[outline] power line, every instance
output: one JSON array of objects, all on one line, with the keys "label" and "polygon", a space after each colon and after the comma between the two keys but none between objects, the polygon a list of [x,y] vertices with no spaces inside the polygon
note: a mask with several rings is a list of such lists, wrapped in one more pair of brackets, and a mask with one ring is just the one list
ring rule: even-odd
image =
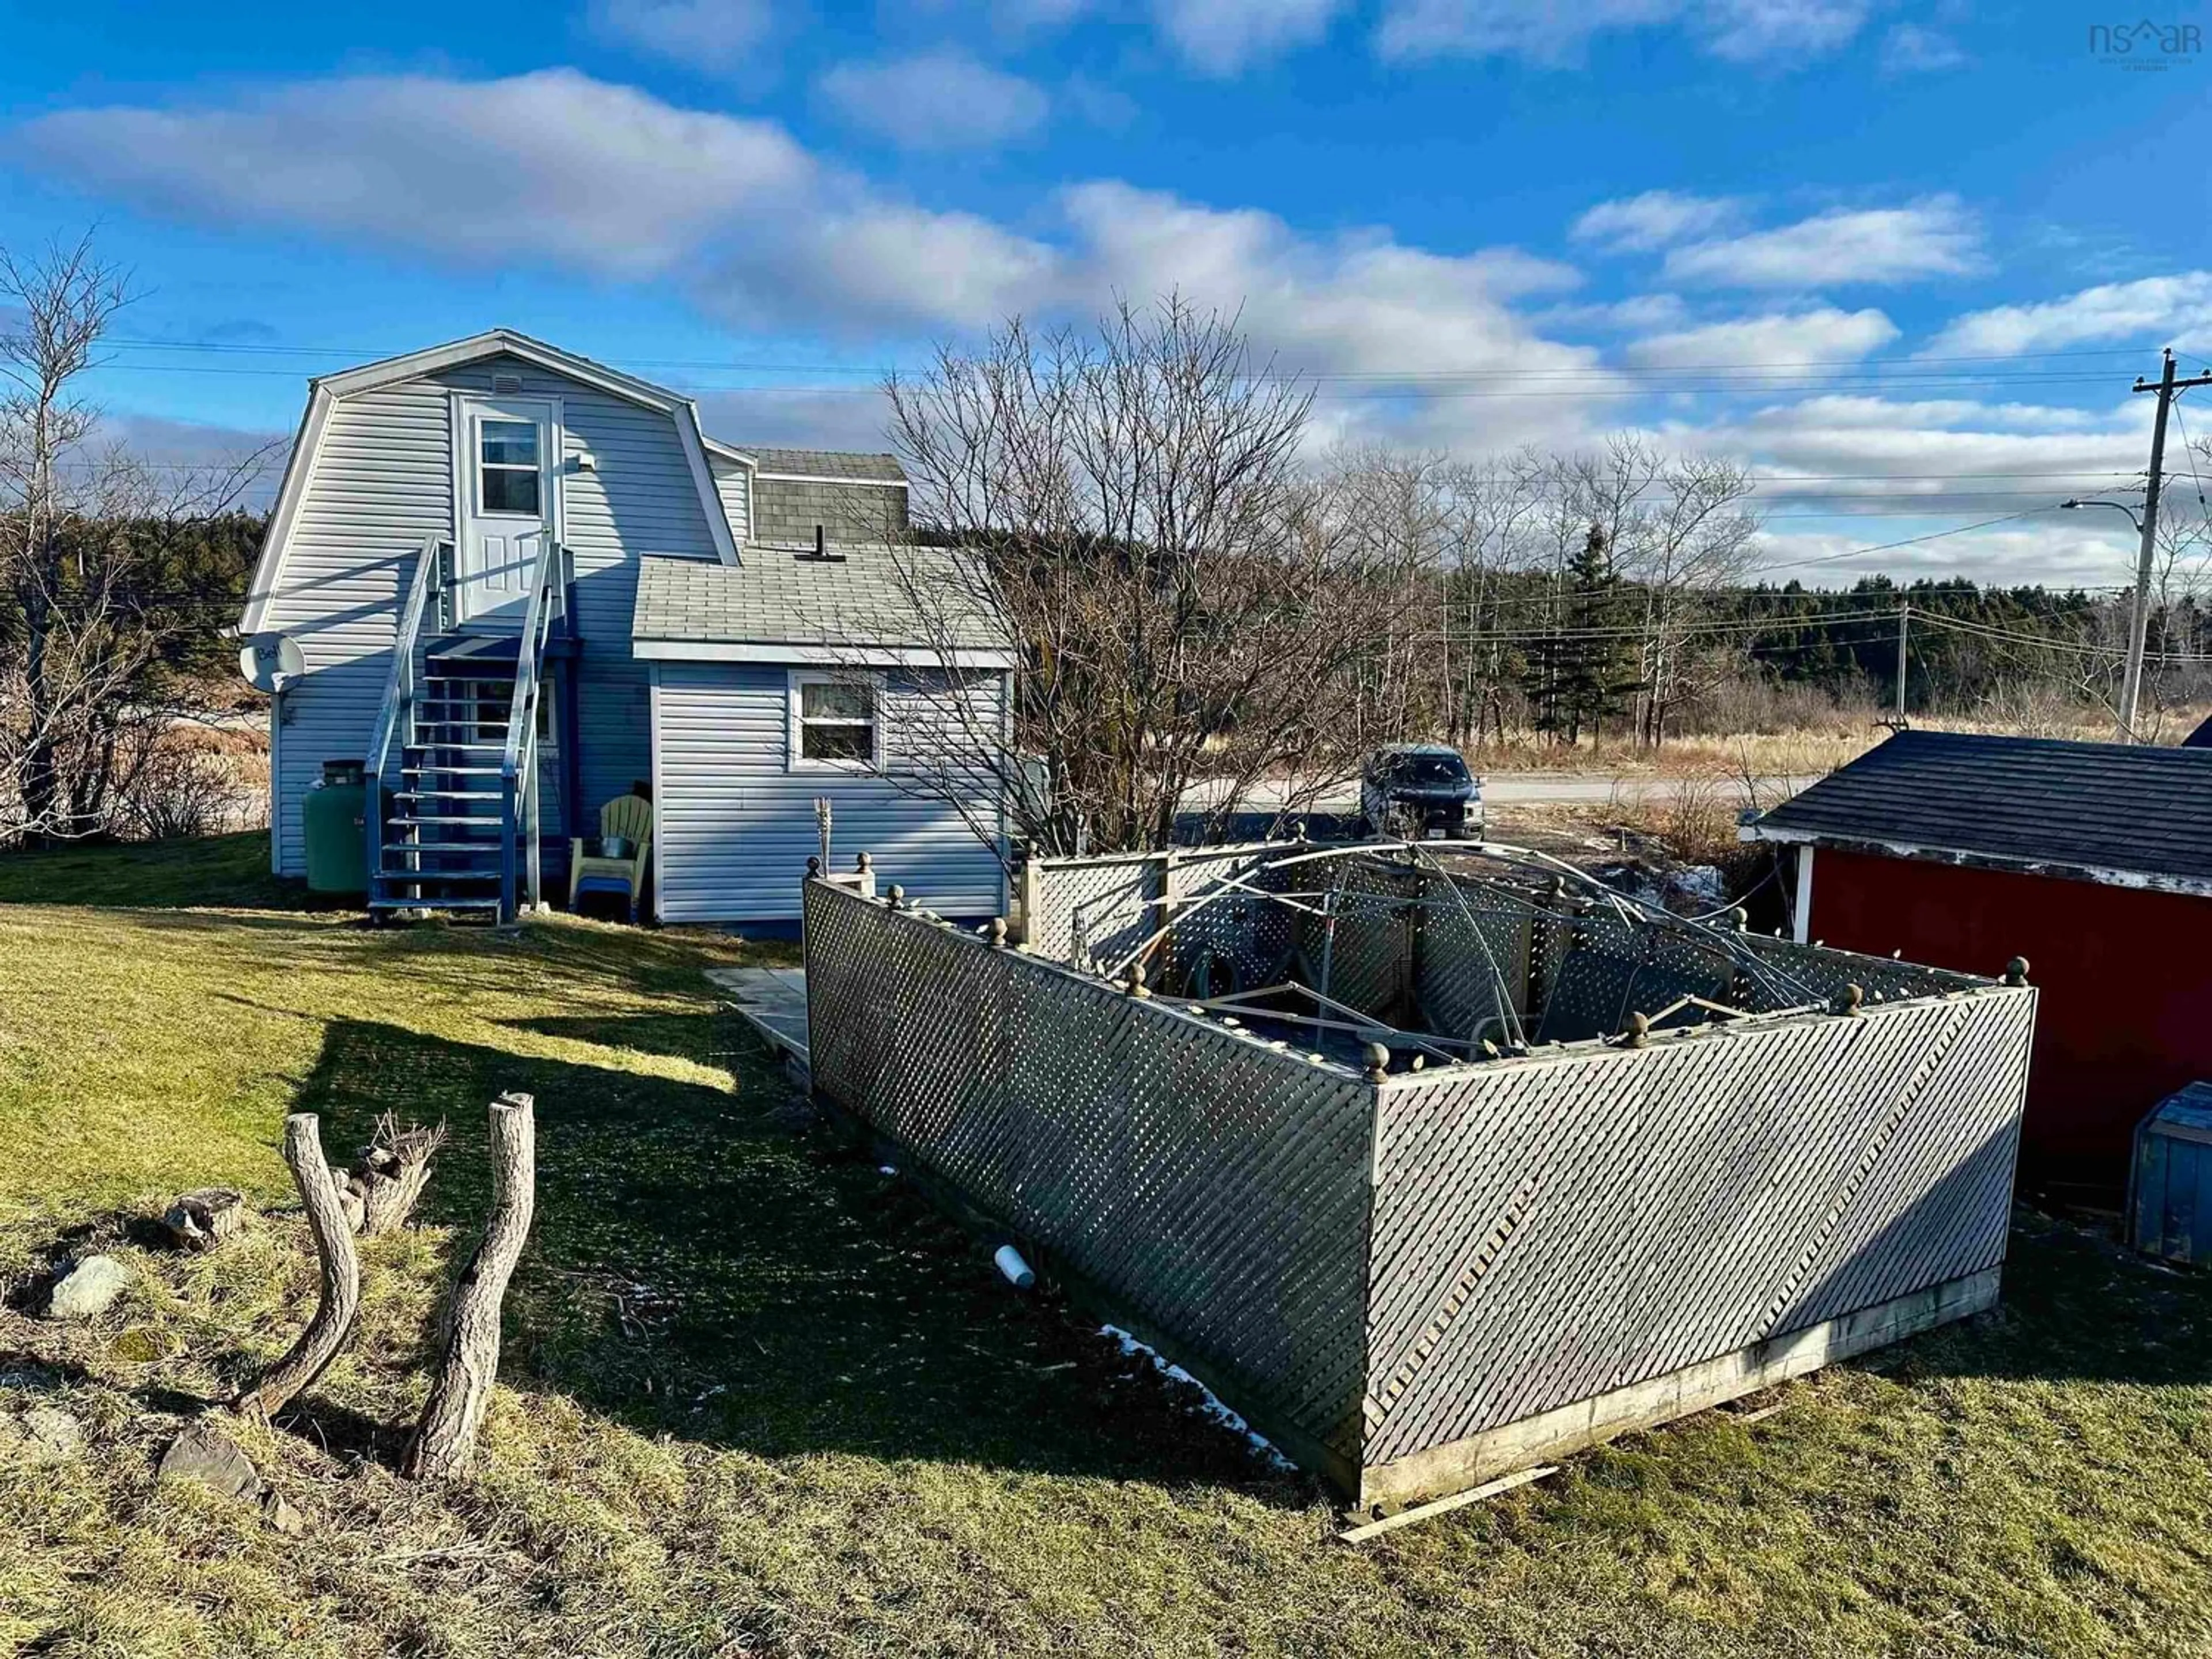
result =
[{"label": "power line", "polygon": [[1826,564],[1911,546],[2023,519],[2053,508],[2045,507],[2006,514],[1917,537],[1798,560],[1776,562],[1763,566],[1762,569],[1783,569]]},{"label": "power line", "polygon": [[[1769,483],[1844,482],[1936,482],[2013,478],[2057,481],[2104,477],[2142,479],[2141,468],[2084,466],[2072,469],[1937,472],[1751,473],[1747,476],[1754,487]],[[141,456],[132,453],[137,464],[169,468],[192,469],[222,463],[198,460],[185,457]],[[1828,498],[1830,491],[1789,491],[1777,499]],[[1638,498],[1638,505],[1663,505],[1677,498],[1649,495]],[[1994,494],[2017,493],[2006,491],[1971,492],[1930,492],[1930,499],[1978,493]],[[63,462],[67,466],[95,466],[97,462]],[[1891,495],[1869,492],[1868,499],[1889,499]],[[1897,494],[1895,499],[1911,499]]]},{"label": "power line", "polygon": [[[1705,371],[1704,380],[1677,380],[1631,369],[1602,367],[1577,371],[1462,372],[1454,379],[1508,379],[1516,384],[1490,390],[1461,384],[1420,384],[1423,376],[1412,371],[1255,374],[1243,377],[1255,382],[1275,380],[1344,386],[1339,396],[1365,400],[1547,398],[1613,399],[1655,392],[1680,394],[1800,396],[1906,390],[1919,392],[2039,384],[2106,384],[2107,376],[2093,374],[1868,375],[1788,380],[1760,375],[1731,380],[1714,379],[1720,370]],[[799,383],[739,384],[695,380],[677,385],[679,390],[731,396],[876,397],[880,387]],[[125,374],[160,374],[298,380],[295,370],[190,363],[144,363],[107,361],[96,366],[101,372]],[[1556,384],[1564,379],[1587,384]]]},{"label": "power line", "polygon": [[[2125,648],[2100,646],[2083,641],[2070,641],[2022,632],[1968,619],[1914,610],[1916,619],[1961,633],[2091,656],[2124,660],[2129,653]],[[2196,664],[2212,661],[2212,653],[2160,652],[2146,653],[2145,660],[2170,664]]]},{"label": "power line", "polygon": [[[1920,356],[1905,360],[1829,359],[1746,360],[1619,365],[1619,372],[1639,374],[1757,373],[1789,369],[1827,368],[1869,372],[1889,368],[1917,373],[1923,365],[2020,362],[2133,356],[2130,347],[2045,351]],[[108,347],[229,355],[328,356],[369,363],[405,355],[405,350],[275,343],[183,341],[120,335],[106,337],[102,343]],[[1593,372],[1592,366],[1560,364],[1549,362],[1455,369],[1326,371],[1282,370],[1265,372],[1273,378],[1357,378],[1416,379],[1469,377],[1504,378],[1551,374],[1577,374]],[[879,374],[897,367],[818,362],[782,362],[728,357],[635,357],[623,360],[640,367],[826,374]],[[924,365],[896,369],[901,373],[927,372]]]}]

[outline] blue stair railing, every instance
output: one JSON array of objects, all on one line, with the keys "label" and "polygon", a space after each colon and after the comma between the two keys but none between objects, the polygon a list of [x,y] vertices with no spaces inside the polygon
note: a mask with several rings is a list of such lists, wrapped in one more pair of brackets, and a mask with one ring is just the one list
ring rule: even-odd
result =
[{"label": "blue stair railing", "polygon": [[365,803],[366,867],[373,894],[384,869],[385,835],[384,781],[396,737],[403,750],[414,740],[416,710],[421,695],[420,644],[426,615],[437,633],[451,626],[453,542],[434,534],[424,538],[402,605],[394,641],[392,665],[380,703],[365,763]]},{"label": "blue stair railing", "polygon": [[538,759],[538,715],[546,643],[566,622],[569,583],[566,549],[550,535],[542,535],[532,569],[528,599],[518,650],[501,770],[500,920],[514,921],[520,902],[534,912],[542,903],[541,872],[540,770]]}]

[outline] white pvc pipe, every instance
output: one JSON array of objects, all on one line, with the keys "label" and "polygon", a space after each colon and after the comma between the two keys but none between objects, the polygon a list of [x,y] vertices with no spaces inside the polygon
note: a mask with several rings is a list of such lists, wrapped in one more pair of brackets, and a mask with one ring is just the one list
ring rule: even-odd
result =
[{"label": "white pvc pipe", "polygon": [[1012,1244],[1000,1246],[994,1255],[994,1264],[1007,1280],[1017,1289],[1028,1290],[1036,1282],[1035,1272]]}]

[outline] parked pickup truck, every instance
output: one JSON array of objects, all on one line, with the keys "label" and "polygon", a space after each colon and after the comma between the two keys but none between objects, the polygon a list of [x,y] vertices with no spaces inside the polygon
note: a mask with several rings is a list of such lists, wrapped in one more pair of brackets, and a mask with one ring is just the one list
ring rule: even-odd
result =
[{"label": "parked pickup truck", "polygon": [[1451,839],[1481,836],[1484,821],[1480,780],[1472,775],[1460,752],[1447,745],[1431,744],[1400,744],[1378,748],[1364,762],[1361,776],[1361,814],[1366,833],[1414,839]]}]

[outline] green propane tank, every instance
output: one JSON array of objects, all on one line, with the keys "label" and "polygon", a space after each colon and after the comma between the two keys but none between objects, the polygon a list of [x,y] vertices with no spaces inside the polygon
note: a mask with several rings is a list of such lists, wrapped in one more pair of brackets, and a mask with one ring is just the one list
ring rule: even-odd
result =
[{"label": "green propane tank", "polygon": [[313,893],[360,896],[368,889],[365,816],[367,799],[364,763],[358,761],[325,761],[321,779],[307,793],[302,812],[307,889]]}]

